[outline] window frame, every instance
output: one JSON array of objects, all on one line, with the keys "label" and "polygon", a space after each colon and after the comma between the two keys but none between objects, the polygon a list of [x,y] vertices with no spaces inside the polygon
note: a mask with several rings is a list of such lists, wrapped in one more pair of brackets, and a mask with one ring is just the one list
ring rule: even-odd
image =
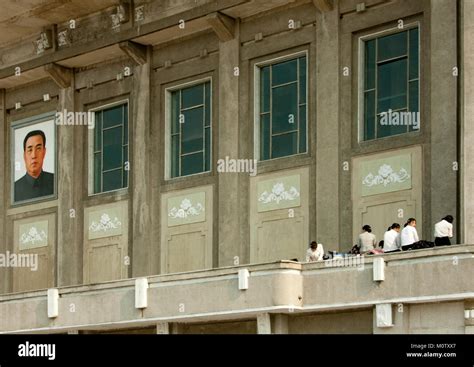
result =
[{"label": "window frame", "polygon": [[[254,90],[253,94],[254,112],[254,159],[262,163],[294,157],[307,155],[309,152],[309,142],[310,138],[309,133],[309,127],[310,123],[309,116],[309,108],[311,100],[309,94],[309,82],[310,78],[309,71],[309,51],[307,50],[300,51],[285,55],[268,59],[254,64]],[[278,63],[297,59],[304,56],[306,57],[306,151],[301,153],[274,158],[271,158],[261,161],[260,150],[261,145],[260,138],[260,82],[261,70],[263,67],[273,65]],[[299,70],[297,72],[299,76]]]},{"label": "window frame", "polygon": [[[94,134],[96,126],[94,122],[94,129],[88,129],[88,196],[91,197],[109,193],[127,191],[130,186],[131,174],[130,176],[131,170],[128,171],[128,175],[127,186],[118,189],[98,192],[99,193],[94,193]],[[130,108],[130,102],[129,98],[125,98],[127,99],[122,99],[112,102],[101,105],[96,107],[87,109],[87,113],[94,112],[94,120],[95,122],[95,112],[99,111],[120,105],[127,104],[128,116],[127,114],[128,122],[127,126],[128,130],[127,132],[128,138],[128,161],[130,166],[130,158],[131,154],[130,143],[130,127],[131,123],[130,116],[131,113]]]},{"label": "window frame", "polygon": [[[357,108],[357,126],[358,124],[357,140],[359,144],[368,143],[401,136],[419,134],[421,130],[422,120],[422,102],[421,98],[422,82],[421,63],[422,65],[422,26],[420,21],[415,21],[404,25],[403,29],[396,27],[390,28],[358,37],[358,70],[357,91],[358,95]],[[419,33],[418,40],[418,108],[420,115],[420,126],[418,130],[410,131],[383,137],[378,137],[375,133],[375,139],[364,140],[365,122],[364,108],[365,96],[365,42],[382,37],[408,31],[417,27]],[[407,78],[407,91],[408,89],[408,80]],[[409,58],[407,62],[409,63]]]},{"label": "window frame", "polygon": [[[165,169],[164,176],[165,181],[170,181],[207,174],[213,172],[213,110],[214,101],[213,98],[214,94],[213,87],[213,80],[212,76],[207,76],[202,78],[197,79],[184,83],[174,85],[164,89],[165,99],[165,152],[164,156],[165,160],[164,169]],[[172,145],[171,127],[172,121],[171,122],[172,113],[172,94],[177,91],[198,85],[207,83],[208,81],[210,84],[210,94],[209,98],[210,102],[209,110],[210,116],[210,122],[209,126],[210,130],[209,155],[210,159],[209,166],[209,170],[187,175],[172,177],[171,173],[172,165],[172,155],[171,157]]]}]

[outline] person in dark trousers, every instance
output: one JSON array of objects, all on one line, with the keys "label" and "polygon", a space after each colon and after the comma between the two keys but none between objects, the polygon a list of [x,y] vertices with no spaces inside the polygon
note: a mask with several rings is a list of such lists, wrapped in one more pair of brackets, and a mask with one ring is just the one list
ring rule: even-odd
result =
[{"label": "person in dark trousers", "polygon": [[397,223],[393,223],[384,234],[384,251],[385,253],[401,251],[400,234],[400,224]]},{"label": "person in dark trousers", "polygon": [[449,215],[443,218],[440,222],[436,223],[434,228],[435,246],[451,246],[450,238],[453,237],[453,226],[452,224],[454,220],[453,216]]},{"label": "person in dark trousers", "polygon": [[417,242],[419,241],[419,239],[416,228],[416,219],[414,218],[409,218],[404,227],[404,228],[401,233],[400,237],[402,250],[405,251],[411,249],[412,245]]}]

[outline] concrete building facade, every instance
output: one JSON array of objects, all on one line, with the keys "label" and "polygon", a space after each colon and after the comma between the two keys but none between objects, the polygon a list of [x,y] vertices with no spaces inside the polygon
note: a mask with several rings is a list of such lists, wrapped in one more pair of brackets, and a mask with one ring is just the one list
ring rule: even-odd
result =
[{"label": "concrete building facade", "polygon": [[[472,146],[474,82],[474,2],[470,0],[273,0],[59,1],[47,2],[9,3],[0,19],[0,217],[0,254],[6,254],[0,270],[0,332],[264,333],[474,333],[474,150]],[[419,236],[432,242],[435,223],[448,214],[455,216],[453,246],[364,258],[360,264],[302,263],[310,240],[321,242],[327,251],[349,251],[365,223],[371,225],[378,240],[390,224],[416,217]],[[55,176],[48,190],[21,198],[19,180],[28,173],[28,132],[43,130],[44,170]],[[37,256],[37,270],[12,264],[21,254]],[[94,112],[94,126],[88,125],[88,112]]]}]

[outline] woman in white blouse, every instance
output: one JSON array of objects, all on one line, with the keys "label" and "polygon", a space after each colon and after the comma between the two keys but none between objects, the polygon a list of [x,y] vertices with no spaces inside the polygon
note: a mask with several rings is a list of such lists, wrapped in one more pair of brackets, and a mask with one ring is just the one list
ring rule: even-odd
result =
[{"label": "woman in white blouse", "polygon": [[401,245],[403,250],[407,250],[410,249],[412,244],[419,241],[419,239],[416,228],[416,219],[414,218],[409,218],[404,228],[401,233]]},{"label": "woman in white blouse", "polygon": [[434,232],[435,242],[435,246],[447,246],[451,245],[450,238],[453,237],[453,223],[452,225],[454,219],[452,215],[448,215],[439,222],[435,224]]},{"label": "woman in white blouse", "polygon": [[321,261],[323,260],[324,252],[323,245],[321,244],[317,244],[316,241],[312,241],[306,253],[306,262],[310,262]]}]

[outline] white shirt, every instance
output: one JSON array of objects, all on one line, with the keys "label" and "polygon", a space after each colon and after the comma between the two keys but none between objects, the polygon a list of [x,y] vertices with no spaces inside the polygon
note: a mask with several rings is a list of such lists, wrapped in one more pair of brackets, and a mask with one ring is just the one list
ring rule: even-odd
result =
[{"label": "white shirt", "polygon": [[390,230],[385,232],[384,237],[384,246],[383,248],[385,252],[390,251],[394,251],[399,249],[401,245],[400,244],[400,234],[396,231],[393,229]]},{"label": "white shirt", "polygon": [[363,253],[363,252],[367,252],[373,249],[377,246],[376,240],[376,236],[374,234],[367,232],[363,232],[365,233],[360,234],[358,243],[360,248],[360,252]]},{"label": "white shirt", "polygon": [[319,261],[323,260],[324,252],[323,245],[321,244],[317,244],[317,247],[315,251],[314,251],[310,248],[307,250],[306,255],[306,262],[310,262]]},{"label": "white shirt", "polygon": [[435,224],[434,233],[434,237],[453,237],[453,225],[444,219],[439,222]]},{"label": "white shirt", "polygon": [[401,246],[406,246],[414,243],[419,241],[419,238],[417,233],[416,228],[410,225],[408,225],[402,230],[401,235]]}]

